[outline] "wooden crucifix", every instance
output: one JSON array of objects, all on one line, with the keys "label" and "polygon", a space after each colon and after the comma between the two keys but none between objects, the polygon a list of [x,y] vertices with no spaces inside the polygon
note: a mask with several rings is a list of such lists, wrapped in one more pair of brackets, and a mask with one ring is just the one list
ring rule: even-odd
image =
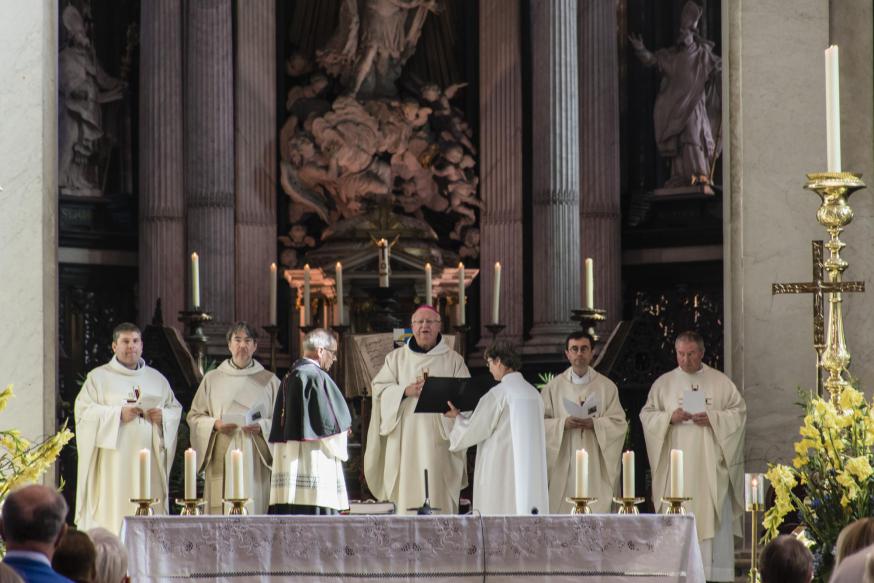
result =
[{"label": "wooden crucifix", "polygon": [[816,363],[816,382],[817,394],[822,396],[824,390],[821,361],[823,353],[826,347],[824,306],[824,294],[838,292],[865,292],[865,281],[838,282],[832,283],[823,280],[823,241],[819,240],[811,241],[812,249],[812,281],[796,283],[772,283],[772,295],[813,293],[813,335],[814,347],[817,356]]}]

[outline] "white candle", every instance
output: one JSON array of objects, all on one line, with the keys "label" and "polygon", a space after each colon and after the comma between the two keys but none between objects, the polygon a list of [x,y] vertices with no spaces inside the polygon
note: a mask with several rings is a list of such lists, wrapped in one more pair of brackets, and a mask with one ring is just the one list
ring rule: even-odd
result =
[{"label": "white candle", "polygon": [[269,271],[269,323],[271,326],[275,326],[277,322],[277,268],[276,263],[271,263]]},{"label": "white candle", "polygon": [[828,172],[841,172],[840,104],[839,77],[839,50],[837,45],[831,45],[825,52],[826,80],[827,134],[827,146]]},{"label": "white candle", "polygon": [[588,452],[584,449],[580,449],[576,451],[576,463],[575,467],[576,471],[575,478],[575,497],[581,498],[588,497]]},{"label": "white candle", "polygon": [[502,267],[500,262],[496,262],[494,268],[493,298],[492,309],[492,324],[500,324],[499,315],[500,292],[501,282],[501,277]]},{"label": "white candle", "polygon": [[622,489],[622,494],[623,498],[635,498],[635,484],[634,451],[627,451],[622,454],[622,470],[623,474]]},{"label": "white candle", "polygon": [[231,476],[230,487],[231,493],[229,497],[239,499],[245,497],[243,478],[243,455],[241,449],[234,449],[231,453]]},{"label": "white candle", "polygon": [[311,325],[311,276],[309,264],[304,264],[304,279],[303,302],[304,314],[303,325],[307,326]]},{"label": "white candle", "polygon": [[344,299],[343,276],[342,262],[337,262],[335,266],[335,280],[338,310],[337,319],[339,325],[344,325]]},{"label": "white candle", "polygon": [[379,287],[384,288],[388,288],[390,284],[389,246],[386,239],[380,239],[377,244],[379,248]]},{"label": "white candle", "polygon": [[671,449],[670,466],[671,471],[670,480],[670,497],[678,498],[684,496],[683,454],[683,451],[678,449]]},{"label": "white candle", "polygon": [[466,297],[465,282],[465,266],[461,261],[458,265],[458,285],[459,289],[458,292],[459,314],[458,320],[460,327],[466,324],[465,304]]},{"label": "white candle", "polygon": [[754,503],[758,503],[758,481],[755,477],[751,481],[751,488],[752,492],[751,497]]},{"label": "white candle", "polygon": [[430,263],[425,263],[425,304],[431,306],[433,301],[432,278],[432,267]]},{"label": "white candle", "polygon": [[138,452],[139,479],[138,490],[135,496],[139,499],[145,500],[151,498],[150,461],[150,449],[143,449]]},{"label": "white candle", "polygon": [[585,265],[585,278],[586,288],[585,305],[586,309],[590,310],[594,309],[594,297],[593,258],[586,258],[584,263]]},{"label": "white candle", "polygon": [[200,307],[200,292],[199,269],[199,255],[194,251],[191,256],[191,298],[193,306],[195,309]]},{"label": "white candle", "polygon": [[184,495],[185,499],[192,500],[197,498],[196,481],[196,471],[197,467],[196,458],[196,451],[191,448],[187,448],[184,454],[184,460],[185,464],[184,469]]}]

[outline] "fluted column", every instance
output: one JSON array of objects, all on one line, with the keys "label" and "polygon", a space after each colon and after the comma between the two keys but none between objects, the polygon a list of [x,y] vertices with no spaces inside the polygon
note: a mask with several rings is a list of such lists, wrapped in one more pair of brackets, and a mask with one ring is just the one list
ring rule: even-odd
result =
[{"label": "fluted column", "polygon": [[621,318],[621,278],[619,146],[617,16],[617,0],[586,0],[579,3],[579,10],[580,116],[580,143],[590,146],[581,149],[581,257],[593,257],[595,267],[595,308],[607,309],[607,321],[599,328],[605,338]]},{"label": "fluted column", "polygon": [[480,308],[483,327],[481,334],[485,345],[491,341],[491,336],[484,326],[492,322],[494,264],[499,261],[502,265],[501,286],[500,323],[507,325],[500,337],[515,343],[521,340],[523,332],[523,275],[522,254],[518,252],[522,245],[522,113],[520,9],[518,0],[480,0],[480,141],[481,195],[485,204],[481,219],[482,231],[481,262],[482,302]]},{"label": "fluted column", "polygon": [[234,270],[235,264],[234,235],[234,113],[232,0],[186,0],[186,44],[184,101],[185,155],[185,189],[188,253],[196,251],[200,256],[201,303],[213,315],[216,324],[231,322],[234,316]]},{"label": "fluted column", "polygon": [[269,319],[269,306],[268,269],[271,262],[276,261],[276,75],[275,0],[245,0],[245,9],[237,10],[237,49],[235,88],[236,102],[235,116],[236,182],[236,290],[236,319],[245,320],[256,326],[267,324]]},{"label": "fluted column", "polygon": [[150,323],[157,300],[161,297],[165,324],[180,327],[176,314],[185,307],[185,238],[183,182],[182,91],[182,0],[155,0],[141,3],[139,139],[139,323],[143,325]]},{"label": "fluted column", "polygon": [[533,278],[533,324],[529,346],[552,350],[561,345],[565,335],[579,326],[570,320],[570,310],[580,307],[581,295],[580,283],[581,273],[580,243],[578,82],[576,29],[577,21],[576,0],[531,0],[533,115]]}]

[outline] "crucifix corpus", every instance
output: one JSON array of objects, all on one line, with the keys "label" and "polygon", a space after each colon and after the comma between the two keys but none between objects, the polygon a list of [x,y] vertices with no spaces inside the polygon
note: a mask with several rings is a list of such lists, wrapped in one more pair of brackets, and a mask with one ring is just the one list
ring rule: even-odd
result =
[{"label": "crucifix corpus", "polygon": [[825,293],[840,293],[865,292],[865,283],[861,281],[839,282],[828,282],[823,280],[823,241],[814,239],[811,243],[812,249],[812,281],[808,282],[788,283],[772,283],[772,295],[813,293],[813,343],[816,354],[816,387],[818,395],[823,396],[822,356],[826,346],[824,312],[824,305],[823,301]]}]

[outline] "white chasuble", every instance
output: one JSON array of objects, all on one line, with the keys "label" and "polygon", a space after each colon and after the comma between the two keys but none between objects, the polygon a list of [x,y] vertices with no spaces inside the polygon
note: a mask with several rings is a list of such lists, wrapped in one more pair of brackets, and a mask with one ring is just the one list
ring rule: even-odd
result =
[{"label": "white chasuble", "polygon": [[543,403],[536,389],[525,380],[521,373],[513,372],[504,376],[499,384],[489,390],[469,416],[459,415],[450,434],[450,451],[462,451],[476,444],[477,450],[473,487],[473,509],[485,515],[523,515],[535,513],[545,514],[549,512],[543,413]]},{"label": "white chasuble", "polygon": [[[572,383],[572,367],[554,377],[542,390],[545,418],[547,462],[549,482],[549,504],[551,513],[570,513],[572,506],[565,499],[574,495],[575,451],[582,448],[589,453],[589,480],[590,496],[599,498],[591,507],[595,513],[610,513],[613,496],[619,494],[621,454],[628,425],[625,414],[620,402],[616,384],[590,367],[581,384]],[[594,394],[601,404],[593,419],[593,429],[565,429],[565,422],[569,416],[564,399],[580,404]]]},{"label": "white chasuble", "polygon": [[[248,511],[253,514],[266,514],[269,496],[272,456],[266,440],[270,433],[275,398],[280,382],[278,378],[255,360],[246,369],[237,369],[229,359],[205,375],[194,398],[187,419],[190,429],[191,443],[196,452],[200,471],[206,473],[203,496],[207,502],[207,514],[225,514],[223,501],[230,481],[231,454],[235,448],[243,451],[244,497],[252,499]],[[245,433],[240,427],[229,435],[214,431],[215,421],[225,416],[243,416],[253,408],[259,408],[265,413],[256,421],[262,432],[258,434]]]},{"label": "white chasuble", "polygon": [[[668,494],[670,475],[670,449],[679,449],[684,451],[684,495],[693,498],[685,507],[695,515],[698,538],[703,546],[716,536],[723,521],[728,521],[735,536],[742,536],[743,491],[744,483],[743,452],[746,412],[745,403],[732,381],[724,374],[703,364],[702,369],[692,374],[686,373],[679,367],[659,377],[652,386],[646,403],[640,414],[652,473],[653,500],[658,509],[661,499]],[[697,390],[704,393],[706,410],[711,427],[698,426],[691,422],[671,424],[670,419],[673,412],[682,405],[683,394],[688,390]],[[707,580],[723,580],[719,574],[711,572],[711,564],[704,564]],[[728,537],[726,544],[733,545],[733,541]],[[714,549],[713,555],[723,554]]]},{"label": "white chasuble", "polygon": [[[138,452],[143,449],[151,450],[151,496],[162,500],[152,508],[159,514],[168,514],[168,481],[176,446],[177,432],[182,410],[164,376],[141,360],[136,371],[125,367],[114,357],[110,362],[94,369],[89,373],[75,402],[76,439],[78,455],[78,466],[75,523],[81,531],[100,526],[118,535],[124,517],[134,514],[137,506],[129,501],[135,497],[138,480]],[[162,422],[156,425],[140,416],[125,424],[121,420],[121,407],[139,397],[144,400],[156,400],[162,410]]]},{"label": "white chasuble", "polygon": [[407,509],[422,506],[425,497],[424,470],[428,469],[431,506],[440,508],[440,513],[457,513],[460,490],[466,486],[466,451],[450,452],[448,438],[453,422],[439,414],[414,414],[418,398],[404,396],[404,390],[408,385],[421,378],[426,370],[430,376],[466,378],[470,375],[462,357],[447,346],[442,338],[437,345],[426,353],[413,351],[407,344],[387,354],[384,365],[372,382],[373,401],[365,451],[364,470],[368,487],[377,499],[395,502],[398,514],[413,513]]}]

